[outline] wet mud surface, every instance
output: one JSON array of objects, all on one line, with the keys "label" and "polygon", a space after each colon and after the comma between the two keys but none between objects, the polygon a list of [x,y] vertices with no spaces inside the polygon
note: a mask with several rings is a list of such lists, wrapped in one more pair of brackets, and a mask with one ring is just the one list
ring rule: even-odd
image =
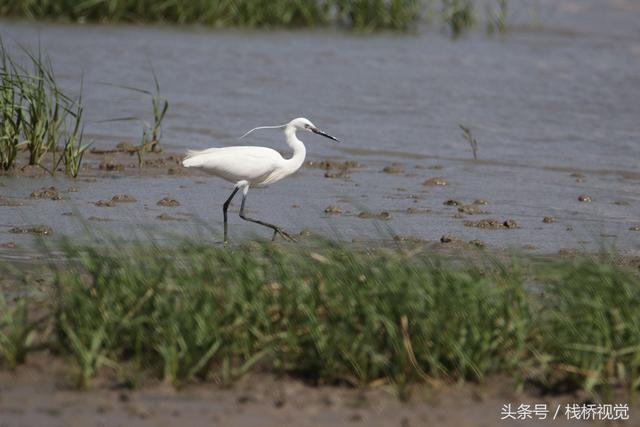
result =
[{"label": "wet mud surface", "polygon": [[[530,252],[551,254],[568,247],[590,251],[598,251],[604,242],[632,256],[638,253],[637,235],[640,181],[614,172],[584,170],[585,181],[577,184],[571,173],[506,164],[494,165],[462,158],[403,160],[394,165],[394,172],[382,172],[388,165],[388,156],[359,155],[356,167],[346,154],[308,162],[296,175],[265,189],[250,190],[247,207],[252,216],[280,224],[295,235],[306,229],[325,236],[348,241],[391,240],[398,236],[417,241],[438,242],[442,236],[452,234],[462,241],[482,241],[484,246],[497,249],[524,249]],[[88,154],[84,169],[79,178],[51,177],[43,173],[26,177],[21,170],[0,178],[0,245],[13,241],[12,247],[0,247],[0,253],[9,256],[16,246],[28,251],[37,236],[80,235],[86,232],[88,219],[93,233],[133,238],[173,239],[176,234],[194,236],[219,244],[222,221],[221,205],[232,189],[231,185],[201,172],[182,168],[175,160],[180,156],[178,147],[165,147],[164,153],[147,155],[151,166],[106,170],[100,167],[106,155],[119,165],[129,160],[127,154]],[[269,237],[269,231],[241,220],[237,214],[240,197],[231,206],[230,225],[232,240],[259,236]],[[423,186],[431,178],[429,168],[436,163],[448,185]],[[580,201],[579,196],[588,190],[592,202]],[[396,174],[400,164],[405,172]]]},{"label": "wet mud surface", "polygon": [[[384,384],[375,385],[369,390],[327,385],[320,387],[285,378],[277,378],[270,375],[250,375],[229,388],[214,384],[188,385],[178,391],[170,386],[156,382],[145,384],[139,389],[133,390],[130,383],[124,383],[108,375],[101,375],[88,393],[75,390],[67,384],[69,372],[62,362],[37,353],[14,372],[0,371],[0,421],[3,426],[18,427],[36,426],[65,427],[70,425],[131,426],[258,426],[262,427],[290,425],[301,426],[381,426],[412,427],[430,425],[521,426],[544,426],[552,422],[554,426],[576,426],[585,424],[567,420],[562,413],[554,421],[530,419],[525,421],[501,420],[502,405],[510,404],[515,408],[520,404],[545,404],[552,411],[559,405],[589,402],[587,395],[567,393],[550,396],[529,383],[522,392],[514,392],[509,380],[496,378],[483,385],[458,386],[436,381],[429,387],[413,387],[407,401],[399,400],[392,387]],[[634,414],[639,408],[632,406],[629,413]],[[594,422],[587,425],[612,425]]]}]

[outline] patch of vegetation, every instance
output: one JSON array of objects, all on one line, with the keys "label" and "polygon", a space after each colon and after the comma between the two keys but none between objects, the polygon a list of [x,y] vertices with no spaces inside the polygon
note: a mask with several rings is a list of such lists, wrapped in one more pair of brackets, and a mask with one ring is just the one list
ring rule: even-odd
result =
[{"label": "patch of vegetation", "polygon": [[[81,97],[73,99],[61,91],[57,84],[51,63],[48,59],[42,57],[41,52],[35,54],[26,49],[22,49],[28,65],[21,65],[12,59],[0,39],[0,168],[5,171],[14,168],[18,150],[25,147],[29,153],[28,164],[40,166],[53,175],[60,164],[64,163],[66,173],[71,176],[77,176],[84,152],[90,144],[83,144],[82,109]],[[44,156],[51,154],[51,168],[47,169],[43,162]],[[60,150],[64,155],[58,157]],[[60,143],[64,144],[64,148],[59,147]]]},{"label": "patch of vegetation", "polygon": [[556,367],[567,374],[571,380],[590,390],[598,386],[628,385],[632,393],[640,388],[640,312],[637,308],[640,303],[640,279],[636,273],[622,269],[608,262],[580,259],[574,265],[556,263],[545,267],[542,273],[543,279],[547,285],[543,299],[545,311],[541,313],[544,338],[542,348]]},{"label": "patch of vegetation", "polygon": [[[506,32],[508,0],[488,0],[481,2],[470,0],[245,0],[169,0],[161,2],[150,0],[119,0],[97,1],[55,0],[0,0],[0,16],[17,16],[35,19],[60,19],[75,22],[99,22],[103,23],[130,22],[143,22],[205,25],[217,28],[239,27],[244,28],[302,28],[332,25],[361,32],[381,30],[404,31],[414,30],[422,22],[430,24],[435,20],[445,24],[453,38],[457,38],[474,26],[476,20],[475,7],[477,3],[484,4],[487,10],[486,19],[487,33]],[[433,12],[439,7],[440,13]]]},{"label": "patch of vegetation", "polygon": [[476,18],[475,17],[475,13],[474,2],[471,0],[442,0],[442,20],[448,27],[452,38],[457,38],[474,26]]},{"label": "patch of vegetation", "polygon": [[106,83],[109,85],[123,89],[141,93],[150,98],[151,102],[153,118],[152,122],[136,117],[125,117],[107,120],[108,121],[137,121],[142,122],[143,130],[139,145],[138,144],[136,152],[138,159],[138,166],[143,168],[144,162],[144,156],[146,152],[157,152],[161,151],[159,145],[162,133],[162,123],[168,110],[169,104],[168,99],[161,95],[159,81],[153,67],[151,68],[154,82],[154,92],[144,89],[128,86]]},{"label": "patch of vegetation", "polygon": [[0,15],[9,16],[23,16],[39,19],[64,19],[81,22],[89,21],[98,22],[168,22],[182,24],[200,24],[218,27],[275,28],[285,27],[290,28],[320,26],[332,22],[359,30],[386,29],[404,30],[410,27],[418,20],[421,0],[213,0],[200,1],[186,0],[171,0],[160,2],[149,0],[119,0],[78,2],[74,0],[0,0]]},{"label": "patch of vegetation", "polygon": [[24,362],[28,351],[35,337],[35,323],[29,319],[29,312],[28,308],[29,298],[21,298],[13,304],[9,305],[4,296],[0,291],[0,365],[13,369],[19,364]]},{"label": "patch of vegetation", "polygon": [[487,21],[486,19],[487,33],[492,35],[494,32],[505,33],[507,29],[508,4],[508,0],[496,0],[497,4],[495,9],[490,2],[486,4],[487,12]]},{"label": "patch of vegetation", "polygon": [[[379,249],[367,252],[337,243],[319,242],[305,247],[256,242],[229,248],[208,246],[188,240],[174,246],[161,248],[148,243],[79,245],[68,242],[54,248],[67,258],[63,266],[52,267],[56,294],[46,305],[50,328],[56,331],[48,344],[75,362],[79,386],[87,386],[100,369],[114,369],[125,378],[131,366],[175,384],[207,378],[228,384],[249,371],[257,370],[284,373],[318,383],[347,383],[357,386],[383,382],[395,385],[402,397],[410,384],[440,379],[447,381],[482,381],[491,374],[507,374],[521,382],[529,378],[552,384],[563,379],[591,391],[623,385],[635,391],[639,386],[640,334],[640,280],[637,272],[622,268],[605,259],[587,259],[522,263],[516,260],[505,264],[488,258],[471,263],[442,258],[426,252]],[[27,335],[22,332],[23,316],[10,315],[0,326],[0,336],[12,336],[10,347],[0,340],[0,357],[9,367],[17,361],[13,348],[28,348]],[[526,290],[532,281],[543,288],[541,293]]]},{"label": "patch of vegetation", "polygon": [[[20,150],[27,150],[29,154],[28,164],[41,167],[53,175],[62,167],[67,176],[77,177],[80,171],[84,155],[93,143],[84,143],[83,105],[82,100],[83,81],[80,84],[80,94],[74,99],[64,93],[57,84],[51,61],[26,49],[22,49],[27,65],[20,65],[11,57],[0,40],[0,170],[8,171],[16,166],[16,159]],[[169,104],[167,98],[160,93],[160,84],[153,69],[154,91],[118,85],[112,85],[139,92],[149,97],[152,107],[153,119],[148,121],[135,117],[120,118],[109,121],[134,120],[142,122],[143,130],[141,140],[137,150],[139,165],[144,165],[144,153],[160,151],[159,144],[162,133],[162,123],[168,110]],[[49,161],[44,161],[47,155],[51,156]]]},{"label": "patch of vegetation", "polygon": [[159,251],[150,245],[134,245],[125,250],[112,252],[90,247],[64,246],[68,256],[81,261],[57,273],[56,284],[58,292],[57,321],[61,347],[67,350],[81,368],[81,384],[85,384],[103,361],[118,364],[129,362],[150,368],[172,384],[208,374],[228,382],[257,364],[318,381],[345,381],[363,386],[382,377],[402,387],[427,376],[460,379],[480,379],[494,371],[517,366],[524,338],[515,323],[526,322],[527,313],[517,300],[524,296],[520,281],[499,273],[487,275],[477,267],[453,271],[427,259],[410,263],[390,252],[370,257],[333,244],[303,253],[268,244],[229,250],[186,242],[178,249]]},{"label": "patch of vegetation", "polygon": [[372,31],[378,29],[392,29],[405,31],[414,28],[421,16],[422,1],[417,0],[336,0],[333,2],[336,10],[338,22],[343,26],[360,31]]},{"label": "patch of vegetation", "polygon": [[23,120],[22,100],[20,98],[19,87],[14,83],[16,79],[13,75],[13,68],[0,39],[0,42],[0,83],[0,169],[5,170],[11,169],[16,159],[19,145],[21,143]]}]

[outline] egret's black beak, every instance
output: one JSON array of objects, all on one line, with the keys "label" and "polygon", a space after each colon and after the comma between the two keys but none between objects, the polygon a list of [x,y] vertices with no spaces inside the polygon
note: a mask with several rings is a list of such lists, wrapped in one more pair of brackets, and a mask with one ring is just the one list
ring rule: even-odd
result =
[{"label": "egret's black beak", "polygon": [[332,136],[316,128],[311,127],[311,131],[319,135],[323,136],[332,140],[336,142],[340,142],[339,140]]}]

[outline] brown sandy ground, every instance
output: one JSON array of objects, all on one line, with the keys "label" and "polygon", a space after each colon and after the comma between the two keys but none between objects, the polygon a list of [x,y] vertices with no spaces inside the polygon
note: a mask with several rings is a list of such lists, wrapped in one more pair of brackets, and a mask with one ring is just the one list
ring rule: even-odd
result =
[{"label": "brown sandy ground", "polygon": [[[544,426],[615,425],[640,426],[640,405],[630,406],[630,420],[621,422],[568,421],[564,413],[565,405],[591,403],[587,395],[568,393],[544,397],[535,387],[525,385],[523,392],[514,392],[514,385],[505,378],[493,378],[483,385],[471,384],[460,385],[437,382],[431,385],[412,388],[408,401],[401,401],[394,393],[394,388],[385,384],[374,385],[365,391],[344,386],[310,385],[297,380],[279,379],[272,375],[249,375],[230,387],[212,383],[189,385],[179,390],[162,383],[145,383],[133,389],[128,382],[119,382],[108,375],[101,375],[90,390],[80,392],[69,385],[70,371],[63,361],[43,353],[30,355],[28,362],[14,371],[0,370],[0,427],[69,426],[213,426],[263,427],[274,426],[393,426],[404,427],[427,426]],[[546,404],[550,411],[547,419],[501,420],[504,404],[511,404],[514,409],[521,404]],[[562,407],[556,419],[551,419],[558,405]],[[614,402],[625,402],[622,398],[613,397]]]}]

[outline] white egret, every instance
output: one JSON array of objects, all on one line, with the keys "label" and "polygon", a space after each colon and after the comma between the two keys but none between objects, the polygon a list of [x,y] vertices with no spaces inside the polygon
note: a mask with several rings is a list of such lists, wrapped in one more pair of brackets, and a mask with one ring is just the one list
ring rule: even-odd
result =
[{"label": "white egret", "polygon": [[224,244],[228,241],[227,211],[231,200],[241,188],[243,193],[239,216],[244,220],[256,223],[270,228],[274,231],[273,240],[279,233],[284,239],[295,240],[279,226],[247,217],[244,213],[245,204],[249,187],[259,187],[274,183],[294,173],[301,167],[305,159],[306,151],[304,144],[296,135],[296,130],[312,132],[338,142],[336,138],[321,131],[306,118],[296,118],[287,124],[278,126],[263,126],[252,129],[239,138],[243,138],[258,129],[283,129],[286,136],[286,142],[293,151],[293,155],[287,159],[283,158],[280,153],[270,148],[254,146],[237,146],[205,149],[200,151],[188,150],[187,155],[181,164],[186,167],[192,167],[201,169],[213,175],[234,183],[234,189],[223,205],[224,235]]}]

